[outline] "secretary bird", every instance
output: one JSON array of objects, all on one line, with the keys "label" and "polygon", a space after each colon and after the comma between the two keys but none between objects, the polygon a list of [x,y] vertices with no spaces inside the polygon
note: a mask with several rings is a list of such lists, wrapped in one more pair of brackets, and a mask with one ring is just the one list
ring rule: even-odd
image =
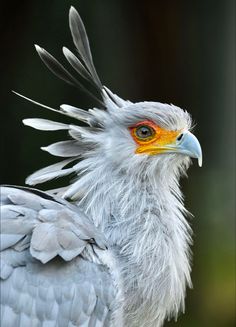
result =
[{"label": "secretary bird", "polygon": [[201,147],[196,137],[190,132],[192,123],[188,113],[176,106],[155,102],[132,103],[117,96],[101,83],[94,66],[85,27],[77,11],[72,6],[69,13],[69,25],[78,57],[64,46],[63,51],[65,57],[74,70],[92,86],[93,92],[89,90],[43,48],[36,46],[37,51],[44,64],[57,76],[66,82],[80,88],[98,102],[98,106],[88,111],[64,104],[57,110],[22,96],[33,103],[67,116],[76,121],[85,123],[87,127],[80,126],[72,122],[68,124],[42,119],[24,119],[23,124],[44,131],[66,130],[69,135],[69,140],[58,142],[41,149],[64,160],[33,173],[25,182],[31,186],[64,176],[73,176],[70,186],[45,192],[29,187],[1,186],[1,263],[1,327],[64,327],[81,326],[97,327],[104,326],[123,327],[161,327],[166,319],[177,316],[179,311],[183,311],[186,287],[191,285],[190,272],[190,259],[191,229],[186,219],[187,211],[184,207],[179,181],[181,175],[185,175],[192,158],[197,158],[200,167],[202,163]]}]

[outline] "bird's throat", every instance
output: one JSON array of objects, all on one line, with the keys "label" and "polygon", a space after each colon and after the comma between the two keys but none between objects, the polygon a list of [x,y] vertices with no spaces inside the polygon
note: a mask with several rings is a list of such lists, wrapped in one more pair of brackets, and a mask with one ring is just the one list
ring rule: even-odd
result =
[{"label": "bird's throat", "polygon": [[[191,240],[191,230],[183,215],[184,209],[181,200],[181,193],[175,180],[168,182],[156,176],[154,182],[148,175],[146,179],[123,174],[123,178],[115,178],[114,173],[109,175],[109,183],[98,180],[96,186],[96,197],[91,196],[83,199],[81,203],[90,217],[94,219],[95,224],[105,233],[116,260],[120,269],[119,273],[123,287],[123,309],[125,313],[126,326],[161,326],[162,321],[168,316],[176,315],[180,308],[184,309],[184,300],[186,285],[191,283],[190,278],[189,251],[189,244]],[[109,190],[105,189],[104,184],[109,185]]]}]

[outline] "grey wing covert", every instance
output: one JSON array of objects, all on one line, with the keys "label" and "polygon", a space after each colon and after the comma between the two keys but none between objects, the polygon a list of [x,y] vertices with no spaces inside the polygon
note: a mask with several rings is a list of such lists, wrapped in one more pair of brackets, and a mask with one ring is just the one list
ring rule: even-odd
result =
[{"label": "grey wing covert", "polygon": [[110,270],[101,257],[110,255],[104,237],[82,211],[76,206],[66,201],[41,191],[25,188],[2,186],[1,191],[1,327],[36,327],[109,326],[116,296],[116,291]]}]

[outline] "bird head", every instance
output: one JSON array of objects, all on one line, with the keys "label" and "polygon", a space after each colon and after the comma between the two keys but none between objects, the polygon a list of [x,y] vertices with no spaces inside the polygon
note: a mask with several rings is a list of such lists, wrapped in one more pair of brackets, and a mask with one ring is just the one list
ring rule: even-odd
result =
[{"label": "bird head", "polygon": [[189,157],[197,158],[200,167],[202,163],[202,154],[201,147],[196,137],[190,132],[192,123],[190,115],[187,112],[176,106],[154,102],[141,102],[137,103],[129,103],[125,106],[118,109],[112,107],[108,114],[103,116],[103,140],[101,140],[100,145],[103,149],[105,155],[111,160],[124,166],[132,167],[132,163],[146,162],[150,161],[160,165],[167,164],[169,162],[173,163],[173,159],[177,163],[189,161]]},{"label": "bird head", "polygon": [[[82,127],[75,124],[64,124],[41,119],[25,119],[24,124],[42,130],[56,130],[67,129],[72,140],[53,144],[42,149],[53,155],[70,158],[60,163],[45,168],[31,175],[26,181],[31,186],[55,178],[88,169],[85,163],[90,159],[90,164],[93,168],[101,161],[109,162],[111,167],[130,172],[141,168],[153,167],[162,169],[168,167],[173,169],[187,167],[190,161],[190,157],[197,158],[200,167],[202,163],[202,154],[200,145],[197,139],[191,132],[191,117],[187,112],[176,106],[155,102],[145,102],[133,103],[119,97],[102,84],[95,69],[85,28],[77,11],[72,6],[69,15],[69,24],[73,41],[78,53],[77,57],[68,49],[63,46],[63,53],[70,65],[81,77],[89,82],[93,88],[94,93],[87,89],[63,66],[50,54],[43,48],[36,46],[37,51],[44,64],[59,78],[72,85],[81,89],[98,102],[98,107],[87,111],[68,105],[61,105],[60,110],[53,109],[27,98],[26,99],[46,108],[74,118],[87,124],[89,127]],[[77,161],[84,159],[82,164]],[[66,166],[72,163],[72,167]]]}]

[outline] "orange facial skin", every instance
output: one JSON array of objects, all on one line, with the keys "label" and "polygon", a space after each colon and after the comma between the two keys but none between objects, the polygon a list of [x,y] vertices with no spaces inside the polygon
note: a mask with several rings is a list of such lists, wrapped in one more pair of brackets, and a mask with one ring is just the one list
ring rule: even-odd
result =
[{"label": "orange facial skin", "polygon": [[[173,152],[176,144],[176,140],[182,131],[171,131],[161,128],[151,121],[145,120],[131,127],[130,128],[131,135],[138,146],[135,153],[139,154],[143,153],[147,154],[152,155],[169,151],[171,146]],[[136,132],[141,126],[150,127],[154,133],[146,138],[140,138]]]}]

